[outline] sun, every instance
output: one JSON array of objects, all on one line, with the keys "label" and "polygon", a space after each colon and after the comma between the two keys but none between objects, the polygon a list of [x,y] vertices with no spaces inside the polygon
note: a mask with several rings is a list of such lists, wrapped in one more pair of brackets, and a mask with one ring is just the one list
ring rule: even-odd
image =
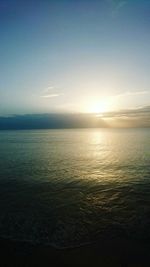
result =
[{"label": "sun", "polygon": [[102,97],[96,96],[98,97],[93,96],[86,98],[82,106],[82,111],[85,113],[89,113],[98,115],[103,116],[103,113],[105,113],[113,111],[116,105],[116,104],[113,97],[111,96]]},{"label": "sun", "polygon": [[102,101],[96,101],[89,103],[88,102],[87,109],[86,107],[88,113],[102,114],[103,113],[107,112],[109,109],[109,101],[104,100]]}]

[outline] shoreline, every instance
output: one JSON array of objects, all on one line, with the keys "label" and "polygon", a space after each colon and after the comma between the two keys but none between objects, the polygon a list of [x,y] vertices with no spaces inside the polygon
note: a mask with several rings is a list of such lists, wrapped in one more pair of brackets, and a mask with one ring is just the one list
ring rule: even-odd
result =
[{"label": "shoreline", "polygon": [[37,245],[33,245],[32,243],[19,241],[13,241],[6,239],[0,238],[0,267],[6,266],[5,267],[11,266],[15,267],[28,267],[37,266],[41,267],[48,266],[62,266],[60,267],[69,266],[83,266],[122,267],[146,267],[150,266],[150,242],[144,242],[146,243],[122,239],[100,240],[94,243],[72,248],[65,248],[57,249],[51,246]]}]

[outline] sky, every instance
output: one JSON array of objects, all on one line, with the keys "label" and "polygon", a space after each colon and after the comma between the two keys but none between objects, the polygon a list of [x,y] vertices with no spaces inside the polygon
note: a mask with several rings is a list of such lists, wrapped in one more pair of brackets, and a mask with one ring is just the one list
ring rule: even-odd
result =
[{"label": "sky", "polygon": [[118,112],[118,114],[124,110],[134,111],[143,109],[149,112],[150,100],[150,55],[149,51],[150,43],[150,0],[50,0],[0,0],[0,116],[4,116],[28,114],[61,113],[95,113],[100,114],[114,112]]}]

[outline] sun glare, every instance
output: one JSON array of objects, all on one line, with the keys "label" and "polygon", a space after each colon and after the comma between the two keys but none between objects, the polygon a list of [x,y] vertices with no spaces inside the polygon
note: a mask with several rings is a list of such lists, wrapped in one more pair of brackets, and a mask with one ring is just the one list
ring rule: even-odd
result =
[{"label": "sun glare", "polygon": [[82,112],[87,113],[92,113],[101,116],[103,116],[103,112],[104,113],[108,112],[113,111],[117,108],[117,104],[115,98],[112,96],[101,97],[97,96],[98,97],[88,96],[82,103]]},{"label": "sun glare", "polygon": [[103,113],[107,111],[107,107],[106,103],[93,103],[89,108],[89,112],[94,113]]},{"label": "sun glare", "polygon": [[87,107],[87,112],[91,113],[100,114],[107,112],[109,109],[109,101],[96,101],[92,103],[89,103]]}]

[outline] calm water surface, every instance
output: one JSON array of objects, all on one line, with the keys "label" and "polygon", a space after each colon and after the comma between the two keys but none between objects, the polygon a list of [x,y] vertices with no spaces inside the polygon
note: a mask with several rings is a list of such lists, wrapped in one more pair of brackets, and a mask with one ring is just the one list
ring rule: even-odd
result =
[{"label": "calm water surface", "polygon": [[46,130],[24,131],[0,131],[0,236],[20,240],[28,240],[45,244],[51,244],[58,247],[68,247],[82,244],[93,241],[100,238],[108,238],[123,237],[131,239],[150,241],[150,129],[91,129],[79,130]]}]

